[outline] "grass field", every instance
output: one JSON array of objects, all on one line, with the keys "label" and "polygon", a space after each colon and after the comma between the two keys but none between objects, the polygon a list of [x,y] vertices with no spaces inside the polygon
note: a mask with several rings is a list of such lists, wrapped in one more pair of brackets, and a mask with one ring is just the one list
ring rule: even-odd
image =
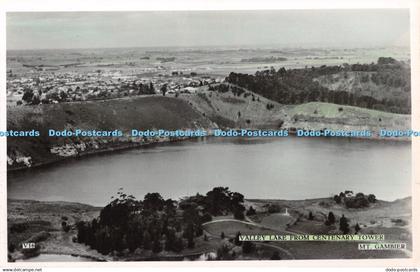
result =
[{"label": "grass field", "polygon": [[318,102],[309,103],[293,106],[287,106],[286,110],[288,117],[286,120],[285,126],[307,129],[320,130],[325,129],[338,130],[342,129],[353,130],[370,130],[376,133],[381,129],[396,130],[407,130],[411,128],[411,115],[396,114],[374,110],[367,109],[351,106],[346,106],[328,103]]}]

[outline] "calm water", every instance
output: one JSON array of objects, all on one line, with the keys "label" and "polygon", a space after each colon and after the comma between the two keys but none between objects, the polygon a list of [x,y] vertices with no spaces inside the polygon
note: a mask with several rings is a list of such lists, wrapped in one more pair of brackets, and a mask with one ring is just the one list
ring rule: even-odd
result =
[{"label": "calm water", "polygon": [[8,198],[31,199],[50,201],[71,201],[99,205],[105,205],[121,186],[125,191],[141,199],[147,192],[159,192],[165,198],[170,197],[176,199],[199,192],[203,194],[216,186],[228,186],[231,190],[241,192],[247,198],[305,199],[329,196],[347,189],[357,192],[374,193],[379,199],[392,200],[411,195],[411,145],[407,143],[395,143],[364,140],[305,138],[288,137],[277,139],[233,139],[211,138],[163,145],[71,160],[48,167],[10,174],[8,180]]}]

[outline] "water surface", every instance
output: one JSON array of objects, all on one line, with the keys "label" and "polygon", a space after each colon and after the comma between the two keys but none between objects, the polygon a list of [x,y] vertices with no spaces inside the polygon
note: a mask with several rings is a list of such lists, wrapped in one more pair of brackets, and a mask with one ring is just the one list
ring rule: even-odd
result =
[{"label": "water surface", "polygon": [[71,201],[103,206],[108,202],[121,186],[126,192],[142,199],[147,192],[159,192],[163,197],[176,199],[199,192],[203,194],[217,186],[226,186],[241,193],[247,198],[296,199],[314,198],[330,196],[345,190],[353,190],[354,192],[373,193],[380,199],[393,200],[411,195],[411,145],[407,143],[383,142],[379,141],[329,138],[303,138],[291,137],[271,139],[210,138],[173,143],[147,148],[142,148],[66,161],[51,166],[10,174],[8,178],[8,198],[31,199],[47,201]]}]

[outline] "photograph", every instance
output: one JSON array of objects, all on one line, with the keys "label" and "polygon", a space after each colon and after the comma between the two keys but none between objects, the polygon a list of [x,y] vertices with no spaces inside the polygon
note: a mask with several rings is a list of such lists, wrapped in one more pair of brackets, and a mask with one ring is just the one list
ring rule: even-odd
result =
[{"label": "photograph", "polygon": [[274,264],[292,260],[320,260],[413,259],[413,188],[412,139],[420,135],[412,126],[412,59],[410,49],[410,8],[371,8],[363,9],[194,10],[60,11],[5,11],[6,130],[0,131],[0,138],[7,138],[7,253],[7,262],[91,262],[270,261]]}]

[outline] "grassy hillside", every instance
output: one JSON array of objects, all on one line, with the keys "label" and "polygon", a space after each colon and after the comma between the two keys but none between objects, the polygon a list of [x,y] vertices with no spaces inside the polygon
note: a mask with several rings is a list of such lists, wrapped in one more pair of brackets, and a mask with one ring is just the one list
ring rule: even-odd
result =
[{"label": "grassy hillside", "polygon": [[[220,125],[233,128],[247,128],[282,129],[298,128],[318,130],[326,129],[349,129],[360,130],[367,129],[377,132],[382,128],[399,130],[405,130],[411,128],[411,119],[410,115],[398,114],[350,106],[345,106],[336,104],[320,102],[313,102],[296,105],[282,105],[248,91],[236,96],[232,91],[222,92],[202,90],[202,93],[198,95],[181,95],[180,97],[188,101],[195,108]],[[267,105],[274,105],[268,109]]]},{"label": "grassy hillside", "polygon": [[[198,94],[184,94],[179,97],[189,102],[192,107],[205,114],[211,120],[222,127],[237,128],[260,128],[271,129],[280,127],[285,117],[285,113],[282,106],[277,103],[251,92],[247,92],[241,95],[236,95],[230,91],[223,93],[213,91],[209,91],[207,87],[203,87]],[[267,110],[267,104],[273,105],[273,108]]]},{"label": "grassy hillside", "polygon": [[[179,99],[157,96],[141,97],[111,100],[71,103],[49,104],[44,105],[17,107],[9,107],[7,113],[7,128],[14,130],[39,130],[42,137],[8,137],[8,155],[13,161],[17,158],[30,156],[33,164],[59,159],[58,156],[50,152],[51,147],[59,145],[71,144],[79,144],[84,140],[87,146],[86,150],[107,148],[119,145],[128,139],[103,139],[83,139],[59,137],[48,137],[48,129],[69,130],[77,128],[88,130],[112,130],[119,129],[126,133],[134,129],[144,130],[149,129],[169,129],[197,128],[201,127],[206,128],[211,127],[211,122],[189,106],[185,101]],[[24,165],[16,162],[8,168],[12,169]]]},{"label": "grassy hillside", "polygon": [[410,84],[410,66],[391,58],[380,57],[377,63],[365,64],[345,64],[337,66],[324,66],[299,69],[288,69],[282,68],[278,70],[273,69],[258,71],[254,74],[231,73],[225,78],[227,82],[252,91],[282,104],[293,105],[318,101],[359,107],[397,113],[407,114],[411,113]]},{"label": "grassy hillside", "polygon": [[309,103],[288,107],[287,112],[289,117],[285,123],[285,126],[298,128],[311,129],[356,129],[354,130],[368,129],[377,132],[381,129],[405,130],[411,128],[411,119],[410,115],[396,114],[374,110],[367,109],[351,106],[346,106],[334,104],[318,102]]}]

